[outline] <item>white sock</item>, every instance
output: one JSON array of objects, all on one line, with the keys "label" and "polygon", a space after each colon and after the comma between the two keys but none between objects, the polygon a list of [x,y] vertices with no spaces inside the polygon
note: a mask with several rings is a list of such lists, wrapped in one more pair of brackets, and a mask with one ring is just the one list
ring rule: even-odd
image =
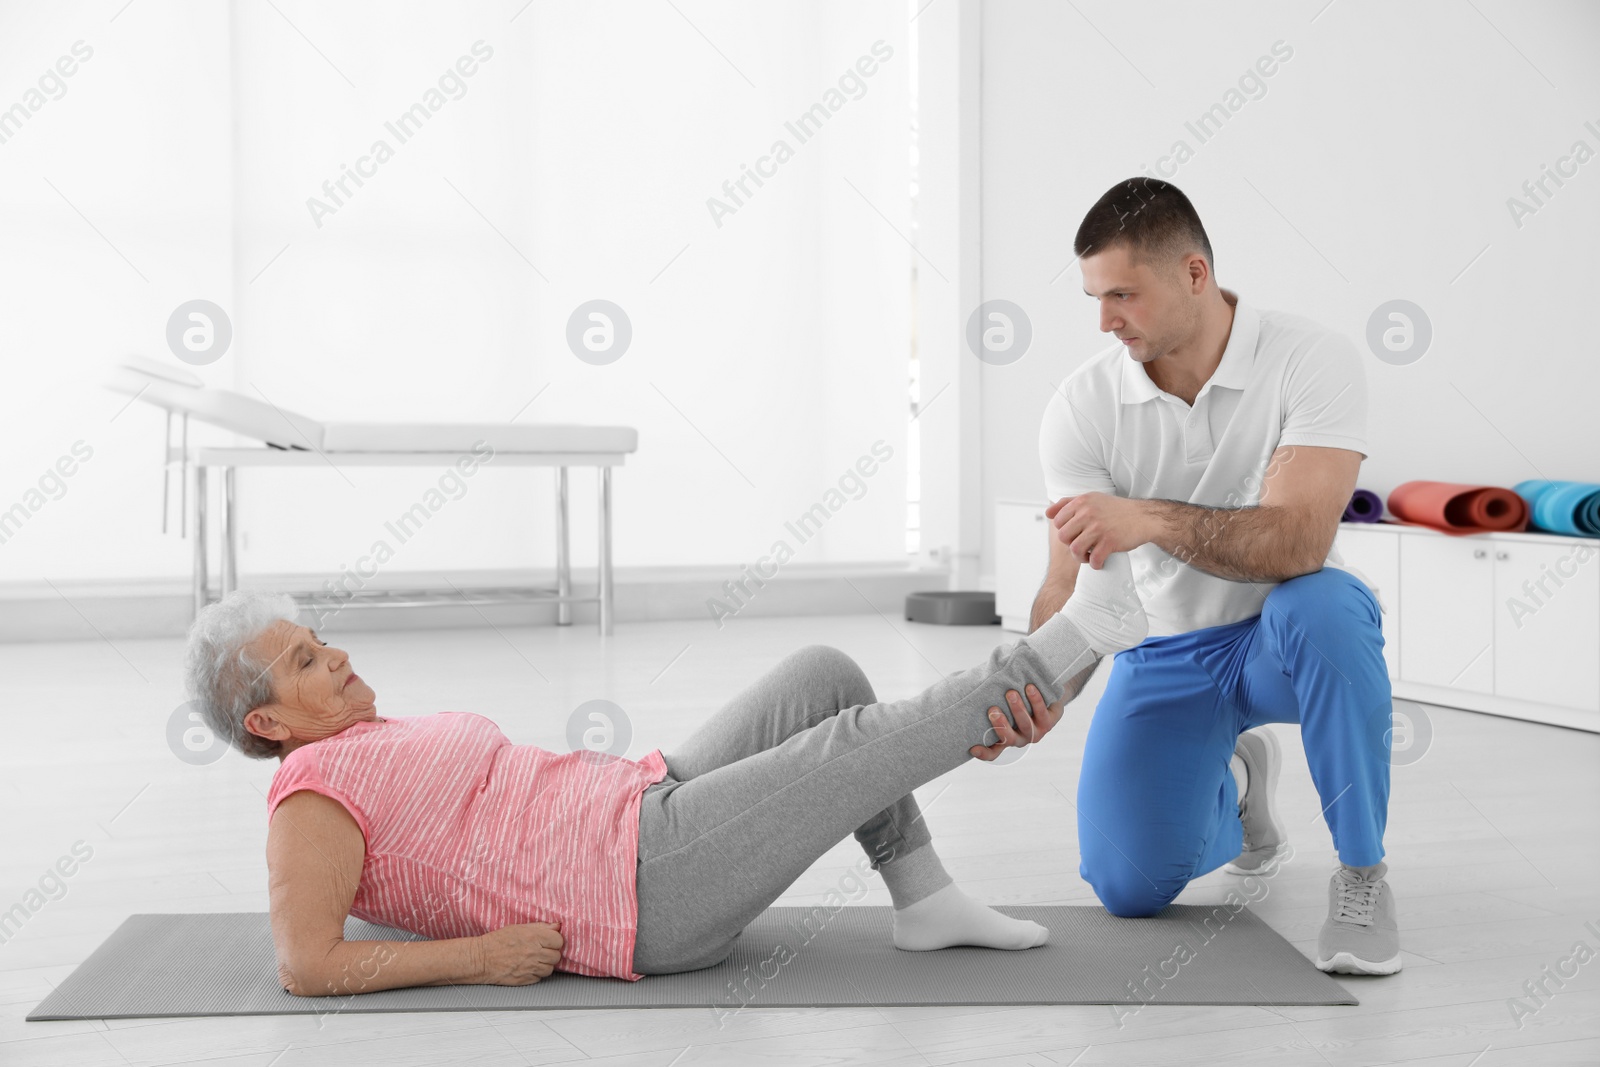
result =
[{"label": "white sock", "polygon": [[959,945],[966,945],[1011,950],[1019,950],[1043,945],[1048,938],[1048,929],[1032,921],[1010,918],[973,899],[952,883],[913,904],[893,911],[893,942],[899,949],[915,951],[934,950]]},{"label": "white sock", "polygon": [[1084,563],[1079,568],[1073,593],[1061,610],[1082,631],[1092,650],[1100,655],[1109,655],[1141,644],[1148,635],[1148,621],[1133,581],[1130,557],[1125,551],[1110,554],[1099,571]]},{"label": "white sock", "polygon": [[1248,787],[1249,778],[1246,766],[1238,755],[1233,755],[1230,762],[1230,767],[1237,784],[1237,793],[1241,801]]}]

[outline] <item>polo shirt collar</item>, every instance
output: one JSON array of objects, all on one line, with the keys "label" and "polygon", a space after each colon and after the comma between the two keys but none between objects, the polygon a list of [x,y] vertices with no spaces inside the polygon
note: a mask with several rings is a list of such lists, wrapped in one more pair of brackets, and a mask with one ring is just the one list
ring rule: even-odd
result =
[{"label": "polo shirt collar", "polygon": [[[1238,297],[1233,291],[1223,288],[1224,297],[1233,297],[1235,314],[1223,356],[1218,366],[1201,390],[1201,396],[1212,386],[1245,390],[1251,381],[1260,327],[1259,311]],[[1142,365],[1124,353],[1121,376],[1122,404],[1136,404],[1159,397],[1163,393],[1150,378]]]}]

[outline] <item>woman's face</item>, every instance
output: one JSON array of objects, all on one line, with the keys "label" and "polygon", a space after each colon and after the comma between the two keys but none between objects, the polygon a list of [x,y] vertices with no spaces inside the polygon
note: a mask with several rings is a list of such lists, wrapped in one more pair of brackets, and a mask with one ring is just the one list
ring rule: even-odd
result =
[{"label": "woman's face", "polygon": [[278,620],[251,643],[251,650],[258,660],[268,662],[274,696],[273,702],[248,713],[244,724],[255,734],[297,746],[337,734],[356,722],[377,720],[374,690],[352,671],[346,652],[323,643],[314,631],[286,620]]}]

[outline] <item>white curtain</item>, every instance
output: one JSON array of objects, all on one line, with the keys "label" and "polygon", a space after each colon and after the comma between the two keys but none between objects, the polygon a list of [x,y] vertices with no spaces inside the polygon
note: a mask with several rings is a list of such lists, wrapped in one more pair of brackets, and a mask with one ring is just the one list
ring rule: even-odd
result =
[{"label": "white curtain", "polygon": [[[321,419],[617,423],[638,427],[640,450],[615,477],[617,566],[750,563],[786,541],[797,561],[894,561],[905,558],[909,270],[907,18],[904,3],[613,3],[279,3],[138,3],[119,13],[90,5],[1,10],[4,69],[42,72],[82,38],[95,54],[0,150],[0,193],[8,217],[0,271],[9,299],[3,509],[81,438],[95,455],[0,548],[7,578],[182,575],[188,545],[158,533],[161,413],[96,388],[103,361],[132,350],[176,363],[163,338],[170,311],[188,299],[214,299],[233,319],[233,348],[199,373],[209,381]],[[337,574],[439,480],[434,471],[349,468],[240,473],[241,574]],[[550,472],[489,466],[394,555],[391,571],[547,566],[553,555]],[[601,366],[577,357],[566,341],[573,310],[599,298],[623,309],[633,336],[622,357]],[[574,561],[593,562],[592,475],[574,472]]]}]

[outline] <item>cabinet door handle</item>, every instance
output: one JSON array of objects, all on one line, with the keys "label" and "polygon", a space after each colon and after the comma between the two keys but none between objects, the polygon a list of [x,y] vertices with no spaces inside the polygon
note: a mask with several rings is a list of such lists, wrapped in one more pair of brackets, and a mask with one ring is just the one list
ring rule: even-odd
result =
[{"label": "cabinet door handle", "polygon": [[1474,550],[1474,559],[1482,559],[1486,557],[1486,550],[1480,548]]},{"label": "cabinet door handle", "polygon": [[1496,559],[1503,561],[1509,559],[1509,553],[1505,551],[1496,551]]},{"label": "cabinet door handle", "polygon": [[1045,515],[1041,513],[1034,515],[1035,521],[1045,521]]}]

